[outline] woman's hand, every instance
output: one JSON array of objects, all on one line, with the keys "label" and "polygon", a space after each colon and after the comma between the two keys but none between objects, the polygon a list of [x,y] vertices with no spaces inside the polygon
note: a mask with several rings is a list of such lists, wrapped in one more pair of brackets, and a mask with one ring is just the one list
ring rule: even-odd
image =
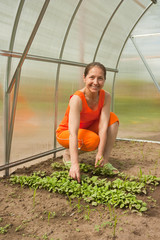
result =
[{"label": "woman's hand", "polygon": [[97,153],[95,163],[95,167],[103,167],[105,163],[104,164],[104,160],[103,155]]},{"label": "woman's hand", "polygon": [[69,176],[74,179],[78,181],[79,184],[80,182],[80,171],[79,164],[72,164],[69,172]]}]

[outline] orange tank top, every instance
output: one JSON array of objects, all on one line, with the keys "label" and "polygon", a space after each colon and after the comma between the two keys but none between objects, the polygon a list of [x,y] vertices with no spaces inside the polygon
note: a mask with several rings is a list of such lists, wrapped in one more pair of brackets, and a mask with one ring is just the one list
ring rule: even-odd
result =
[{"label": "orange tank top", "polygon": [[[93,110],[88,106],[84,93],[80,91],[76,91],[70,98],[74,95],[78,95],[81,98],[82,102],[82,109],[80,113],[80,124],[79,128],[84,129],[86,129],[91,126],[94,122],[94,121],[99,119],[100,118],[101,110],[104,104],[105,95],[105,91],[104,90],[100,90],[99,97],[98,108],[95,110]],[[68,106],[65,115],[56,132],[58,133],[65,130],[68,130],[69,114],[70,108],[69,104]]]}]

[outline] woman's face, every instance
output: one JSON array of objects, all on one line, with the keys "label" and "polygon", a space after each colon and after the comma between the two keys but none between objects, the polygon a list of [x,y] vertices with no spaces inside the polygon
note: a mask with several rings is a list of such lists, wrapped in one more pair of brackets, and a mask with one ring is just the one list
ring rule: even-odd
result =
[{"label": "woman's face", "polygon": [[84,80],[86,88],[91,92],[97,92],[101,89],[103,88],[105,80],[104,75],[104,73],[102,69],[96,66],[92,68],[91,68],[89,72],[86,77],[84,75]]}]

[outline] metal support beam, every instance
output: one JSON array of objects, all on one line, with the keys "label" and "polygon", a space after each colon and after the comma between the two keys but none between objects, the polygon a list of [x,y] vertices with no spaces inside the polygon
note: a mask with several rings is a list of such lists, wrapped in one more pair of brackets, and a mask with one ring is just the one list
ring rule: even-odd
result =
[{"label": "metal support beam", "polygon": [[155,78],[155,77],[150,68],[142,53],[138,47],[134,39],[135,38],[131,36],[130,38],[133,44],[139,55],[145,66],[153,81],[159,92],[160,92],[160,87],[158,83]]},{"label": "metal support beam", "polygon": [[[5,136],[5,162],[9,165],[12,140],[13,131],[14,127],[14,122],[15,118],[17,101],[18,97],[18,94],[20,79],[21,68],[28,52],[35,36],[48,5],[50,0],[46,0],[43,6],[36,23],[34,28],[29,39],[25,49],[20,59],[19,63],[13,76],[10,85],[8,89],[8,85],[10,71],[11,61],[10,57],[8,60],[7,69],[7,74],[5,94],[5,121],[6,119],[5,127],[6,131]],[[21,1],[18,10],[17,14],[13,28],[10,44],[10,50],[12,51],[14,44],[15,37],[21,12],[23,7],[24,1]],[[14,86],[13,101],[11,109],[11,117],[10,114],[10,106],[11,102],[10,98],[10,94],[13,88]],[[9,171],[7,169],[6,171],[6,175],[9,175]]]},{"label": "metal support beam", "polygon": [[114,16],[117,12],[124,0],[121,0],[117,7],[115,9],[111,16],[104,29],[98,43],[95,53],[93,59],[94,62],[97,56],[98,51],[103,38],[106,31],[108,27]]},{"label": "metal support beam", "polygon": [[47,156],[54,153],[55,152],[61,151],[65,149],[63,147],[59,147],[59,148],[51,150],[38,154],[32,156],[16,161],[0,166],[0,171],[2,171],[6,169],[7,169],[23,164],[37,159],[40,158]]},{"label": "metal support beam", "polygon": [[[9,163],[9,155],[11,154],[8,154],[8,140],[9,130],[10,112],[10,101],[9,96],[7,93],[7,91],[9,83],[11,67],[12,57],[11,55],[8,56],[6,72],[5,87],[5,93],[4,110],[4,129],[5,129],[4,133],[5,151],[5,163]],[[24,3],[24,0],[21,0],[18,7],[17,12],[13,26],[12,31],[9,47],[9,51],[13,51],[13,50],[15,39],[16,34],[19,21],[23,7]],[[5,174],[8,175],[9,175],[9,171],[7,168]]]},{"label": "metal support beam", "polygon": [[[56,136],[57,122],[58,106],[58,94],[59,78],[60,72],[61,62],[58,63],[58,64],[56,76],[55,91],[55,102],[54,119],[54,147],[55,149],[57,145],[56,142]],[[59,58],[60,62],[62,59],[62,55],[63,56],[64,49],[68,35],[73,22],[77,12],[83,0],[79,0],[79,1],[71,18],[65,34],[61,49],[60,53]],[[55,155],[56,157],[56,154]]]},{"label": "metal support beam", "polygon": [[19,88],[20,76],[21,70],[20,67],[16,73],[15,80],[15,86],[14,91],[13,102],[12,107],[11,116],[9,124],[9,129],[7,141],[7,158],[9,161],[10,157],[11,148],[12,138],[14,125],[15,117],[17,103],[18,93]]},{"label": "metal support beam", "polygon": [[[73,66],[80,67],[86,67],[87,65],[87,63],[76,62],[74,61],[66,60],[55,58],[46,57],[35,55],[27,54],[26,57],[26,59],[36,61],[45,62],[56,63],[60,64]],[[11,56],[13,58],[21,58],[22,54],[22,53],[10,51],[8,51],[0,49],[0,55],[5,56]],[[106,67],[105,66],[106,70],[106,71],[111,72],[118,72],[118,69]]]}]

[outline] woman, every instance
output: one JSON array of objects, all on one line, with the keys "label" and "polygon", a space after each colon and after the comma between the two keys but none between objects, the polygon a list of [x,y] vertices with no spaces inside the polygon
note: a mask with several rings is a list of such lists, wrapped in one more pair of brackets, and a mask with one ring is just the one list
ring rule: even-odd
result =
[{"label": "woman", "polygon": [[110,113],[111,98],[110,94],[102,89],[104,85],[106,77],[106,69],[100,62],[94,62],[87,65],[85,69],[83,79],[84,79],[85,87],[78,91],[73,94],[70,99],[69,104],[64,117],[56,132],[57,136],[57,140],[60,144],[66,148],[65,152],[63,157],[65,162],[71,162],[71,168],[70,166],[69,176],[76,180],[80,183],[80,171],[78,157],[78,149],[81,149],[83,151],[92,151],[98,148],[95,161],[95,167],[102,167],[108,163],[110,154],[114,144],[117,135],[118,129],[119,121],[117,117],[114,113]]}]

